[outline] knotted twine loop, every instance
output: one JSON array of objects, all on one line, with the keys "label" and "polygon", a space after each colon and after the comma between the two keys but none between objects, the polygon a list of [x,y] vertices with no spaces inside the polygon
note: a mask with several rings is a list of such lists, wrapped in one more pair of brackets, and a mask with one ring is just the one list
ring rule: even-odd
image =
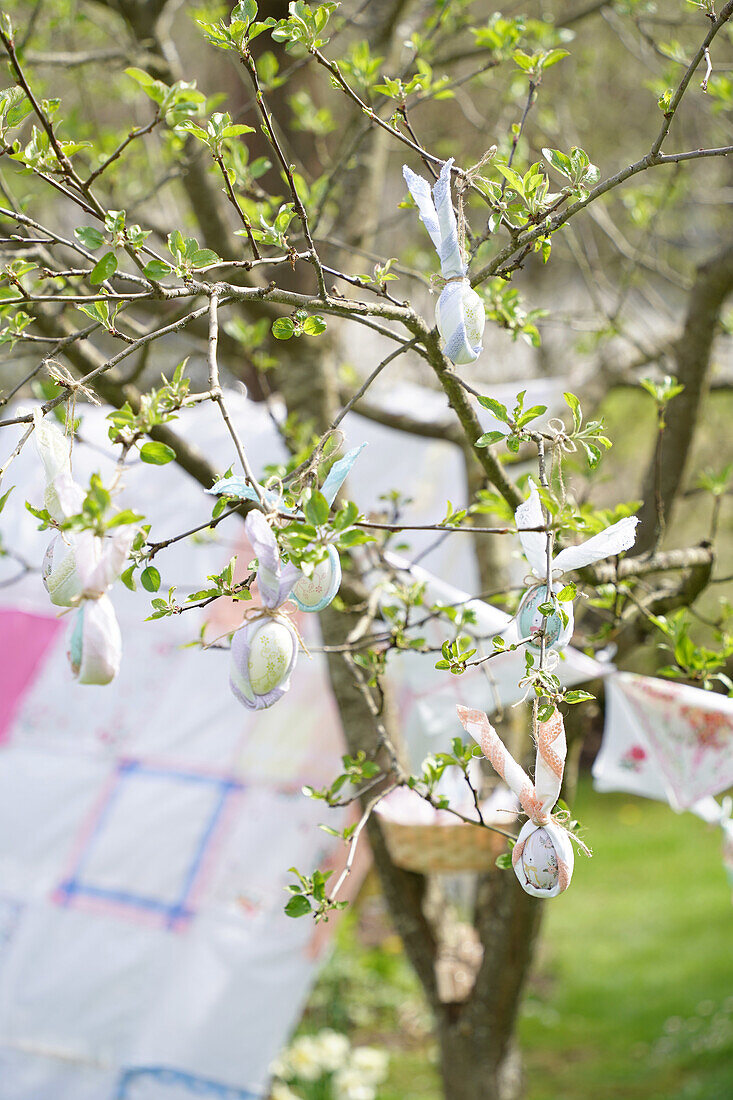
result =
[{"label": "knotted twine loop", "polygon": [[243,614],[243,624],[250,622],[254,622],[264,618],[277,619],[284,619],[292,628],[302,649],[310,660],[312,657],[294,621],[291,617],[289,612],[283,612],[283,609],[287,603],[292,604],[293,609],[297,609],[293,601],[288,598],[277,608],[269,608],[263,605],[259,607],[255,607],[246,609]]},{"label": "knotted twine loop", "polygon": [[102,403],[95,393],[72,375],[68,368],[54,360],[49,360],[46,364],[47,371],[52,380],[67,391],[65,430],[65,434],[71,437],[71,442],[73,447],[74,426],[77,397],[80,395],[88,400],[91,404],[98,406]]},{"label": "knotted twine loop", "polygon": [[466,220],[464,206],[464,194],[475,182],[488,183],[480,173],[481,169],[496,155],[497,146],[493,145],[485,152],[478,162],[468,169],[457,174],[455,186],[458,201],[457,228],[459,246],[463,259],[467,259],[465,240]]},{"label": "knotted twine loop", "polygon": [[430,293],[440,293],[449,283],[455,283],[468,282],[466,275],[459,275],[446,277],[439,273],[433,273],[430,277]]},{"label": "knotted twine loop", "polygon": [[550,823],[561,829],[578,848],[590,859],[593,854],[592,850],[569,826],[572,817],[567,810],[555,810],[548,818],[546,822],[534,822],[542,827],[546,824]]}]

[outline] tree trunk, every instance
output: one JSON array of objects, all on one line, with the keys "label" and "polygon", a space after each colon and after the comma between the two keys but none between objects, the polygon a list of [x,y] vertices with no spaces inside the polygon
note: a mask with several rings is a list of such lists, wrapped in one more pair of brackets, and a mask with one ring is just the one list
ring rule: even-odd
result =
[{"label": "tree trunk", "polygon": [[636,554],[653,549],[661,532],[670,520],[675,501],[681,489],[698,421],[702,401],[707,388],[713,342],[717,332],[722,307],[726,299],[733,291],[733,245],[729,245],[698,267],[696,278],[689,295],[683,331],[672,352],[674,374],[684,386],[683,392],[671,401],[666,412],[666,426],[661,444],[661,454],[659,463],[653,458],[646,475],[643,494],[644,500],[636,545]]},{"label": "tree trunk", "polygon": [[522,1091],[521,1064],[517,1048],[513,1045],[500,1055],[492,1041],[485,1014],[478,1011],[468,1012],[450,1004],[442,1007],[438,1017],[437,1031],[441,1053],[441,1068],[445,1100],[518,1100]]}]

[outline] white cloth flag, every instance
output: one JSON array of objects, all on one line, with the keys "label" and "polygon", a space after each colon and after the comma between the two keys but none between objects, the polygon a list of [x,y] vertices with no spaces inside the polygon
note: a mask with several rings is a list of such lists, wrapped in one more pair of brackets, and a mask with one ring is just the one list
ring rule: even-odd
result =
[{"label": "white cloth flag", "polygon": [[602,792],[620,791],[669,803],[678,812],[687,810],[710,824],[720,825],[723,831],[723,863],[733,889],[733,827],[730,798],[720,803],[712,796],[727,790],[733,783],[733,700],[689,686],[620,672],[608,678],[606,685],[606,703],[603,742],[592,769],[595,788]]}]

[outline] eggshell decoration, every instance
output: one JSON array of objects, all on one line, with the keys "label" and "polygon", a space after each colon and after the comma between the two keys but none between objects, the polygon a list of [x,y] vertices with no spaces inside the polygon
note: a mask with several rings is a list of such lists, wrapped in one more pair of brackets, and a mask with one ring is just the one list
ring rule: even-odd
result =
[{"label": "eggshell decoration", "polygon": [[291,673],[297,657],[298,641],[293,628],[284,616],[269,617],[252,620],[235,633],[232,642],[230,664],[230,686],[235,696],[244,706],[255,710],[264,709],[272,705],[288,690]]},{"label": "eggshell decoration", "polygon": [[516,877],[525,891],[536,897],[553,898],[570,886],[574,865],[574,853],[571,842],[566,832],[551,822],[544,825],[538,825],[530,820],[526,822],[519,834],[516,844],[512,852],[512,860]]},{"label": "eggshell decoration", "polygon": [[303,574],[293,587],[291,597],[299,609],[304,612],[319,612],[331,603],[340,586],[342,574],[340,560],[338,552],[334,546],[329,545],[327,549],[327,557],[316,565],[310,578]]},{"label": "eggshell decoration", "polygon": [[83,586],[77,568],[76,548],[73,542],[67,542],[59,532],[51,540],[45,553],[42,566],[42,581],[54,606],[71,607],[81,594]]},{"label": "eggshell decoration", "polygon": [[[529,589],[524,595],[517,614],[519,634],[521,638],[531,637],[539,633],[542,627],[543,616],[538,607],[548,601],[546,585],[537,585]],[[558,611],[548,616],[545,628],[545,641],[547,649],[554,646],[565,647],[573,636],[574,620],[572,604],[568,602],[563,604],[563,610],[568,617],[568,622],[565,626]],[[537,651],[541,648],[539,638],[526,643]],[[561,586],[553,586],[553,591],[558,592]]]}]

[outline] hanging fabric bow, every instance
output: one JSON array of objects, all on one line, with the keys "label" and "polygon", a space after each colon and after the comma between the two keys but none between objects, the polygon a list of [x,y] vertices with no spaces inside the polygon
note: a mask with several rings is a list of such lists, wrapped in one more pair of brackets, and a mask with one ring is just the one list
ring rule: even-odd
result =
[{"label": "hanging fabric bow", "polygon": [[457,706],[457,712],[465,730],[479,745],[484,755],[516,796],[528,818],[520,832],[512,852],[513,868],[522,888],[535,897],[552,898],[567,889],[571,881],[574,864],[574,854],[569,831],[550,814],[560,794],[567,748],[562,714],[556,709],[548,722],[537,722],[535,779],[534,783],[507,750],[484,712]]},{"label": "hanging fabric bow", "polygon": [[43,467],[45,477],[44,506],[53,520],[59,523],[80,512],[84,501],[84,492],[73,479],[71,471],[71,441],[53,422],[45,420],[40,409],[33,409],[35,446]]},{"label": "hanging fabric bow", "polygon": [[249,611],[245,624],[233,635],[230,660],[230,686],[235,697],[248,709],[259,710],[269,708],[287,692],[298,651],[298,637],[287,615],[280,609],[301,573],[293,564],[282,565],[276,539],[263,513],[258,510],[250,513],[245,519],[245,532],[258,559],[257,578],[262,607]]},{"label": "hanging fabric bow", "polygon": [[439,256],[442,274],[445,284],[436,307],[436,323],[444,344],[444,353],[455,365],[464,365],[476,361],[482,350],[482,339],[485,323],[484,304],[466,277],[467,265],[462,255],[456,219],[452,203],[450,181],[452,167],[454,162],[452,158],[445,162],[431,193],[430,184],[424,179],[403,165],[403,175],[409,191],[417,205],[419,213]]},{"label": "hanging fabric bow", "polygon": [[[538,490],[530,478],[530,496],[516,509],[515,518],[521,544],[533,576],[539,583],[533,583],[523,596],[517,615],[520,638],[531,638],[541,630],[544,616],[537,608],[548,602],[546,579],[548,570],[547,553],[547,536],[543,531],[526,530],[541,527],[546,523]],[[562,586],[558,581],[564,573],[575,570],[630,549],[635,542],[638,517],[625,517],[583,543],[563,549],[550,563],[553,594],[559,592]],[[564,647],[572,637],[574,626],[572,604],[568,602],[562,606],[568,621],[566,623],[558,610],[547,616],[544,633],[546,647]],[[539,642],[530,640],[529,646],[540,649]]]}]

